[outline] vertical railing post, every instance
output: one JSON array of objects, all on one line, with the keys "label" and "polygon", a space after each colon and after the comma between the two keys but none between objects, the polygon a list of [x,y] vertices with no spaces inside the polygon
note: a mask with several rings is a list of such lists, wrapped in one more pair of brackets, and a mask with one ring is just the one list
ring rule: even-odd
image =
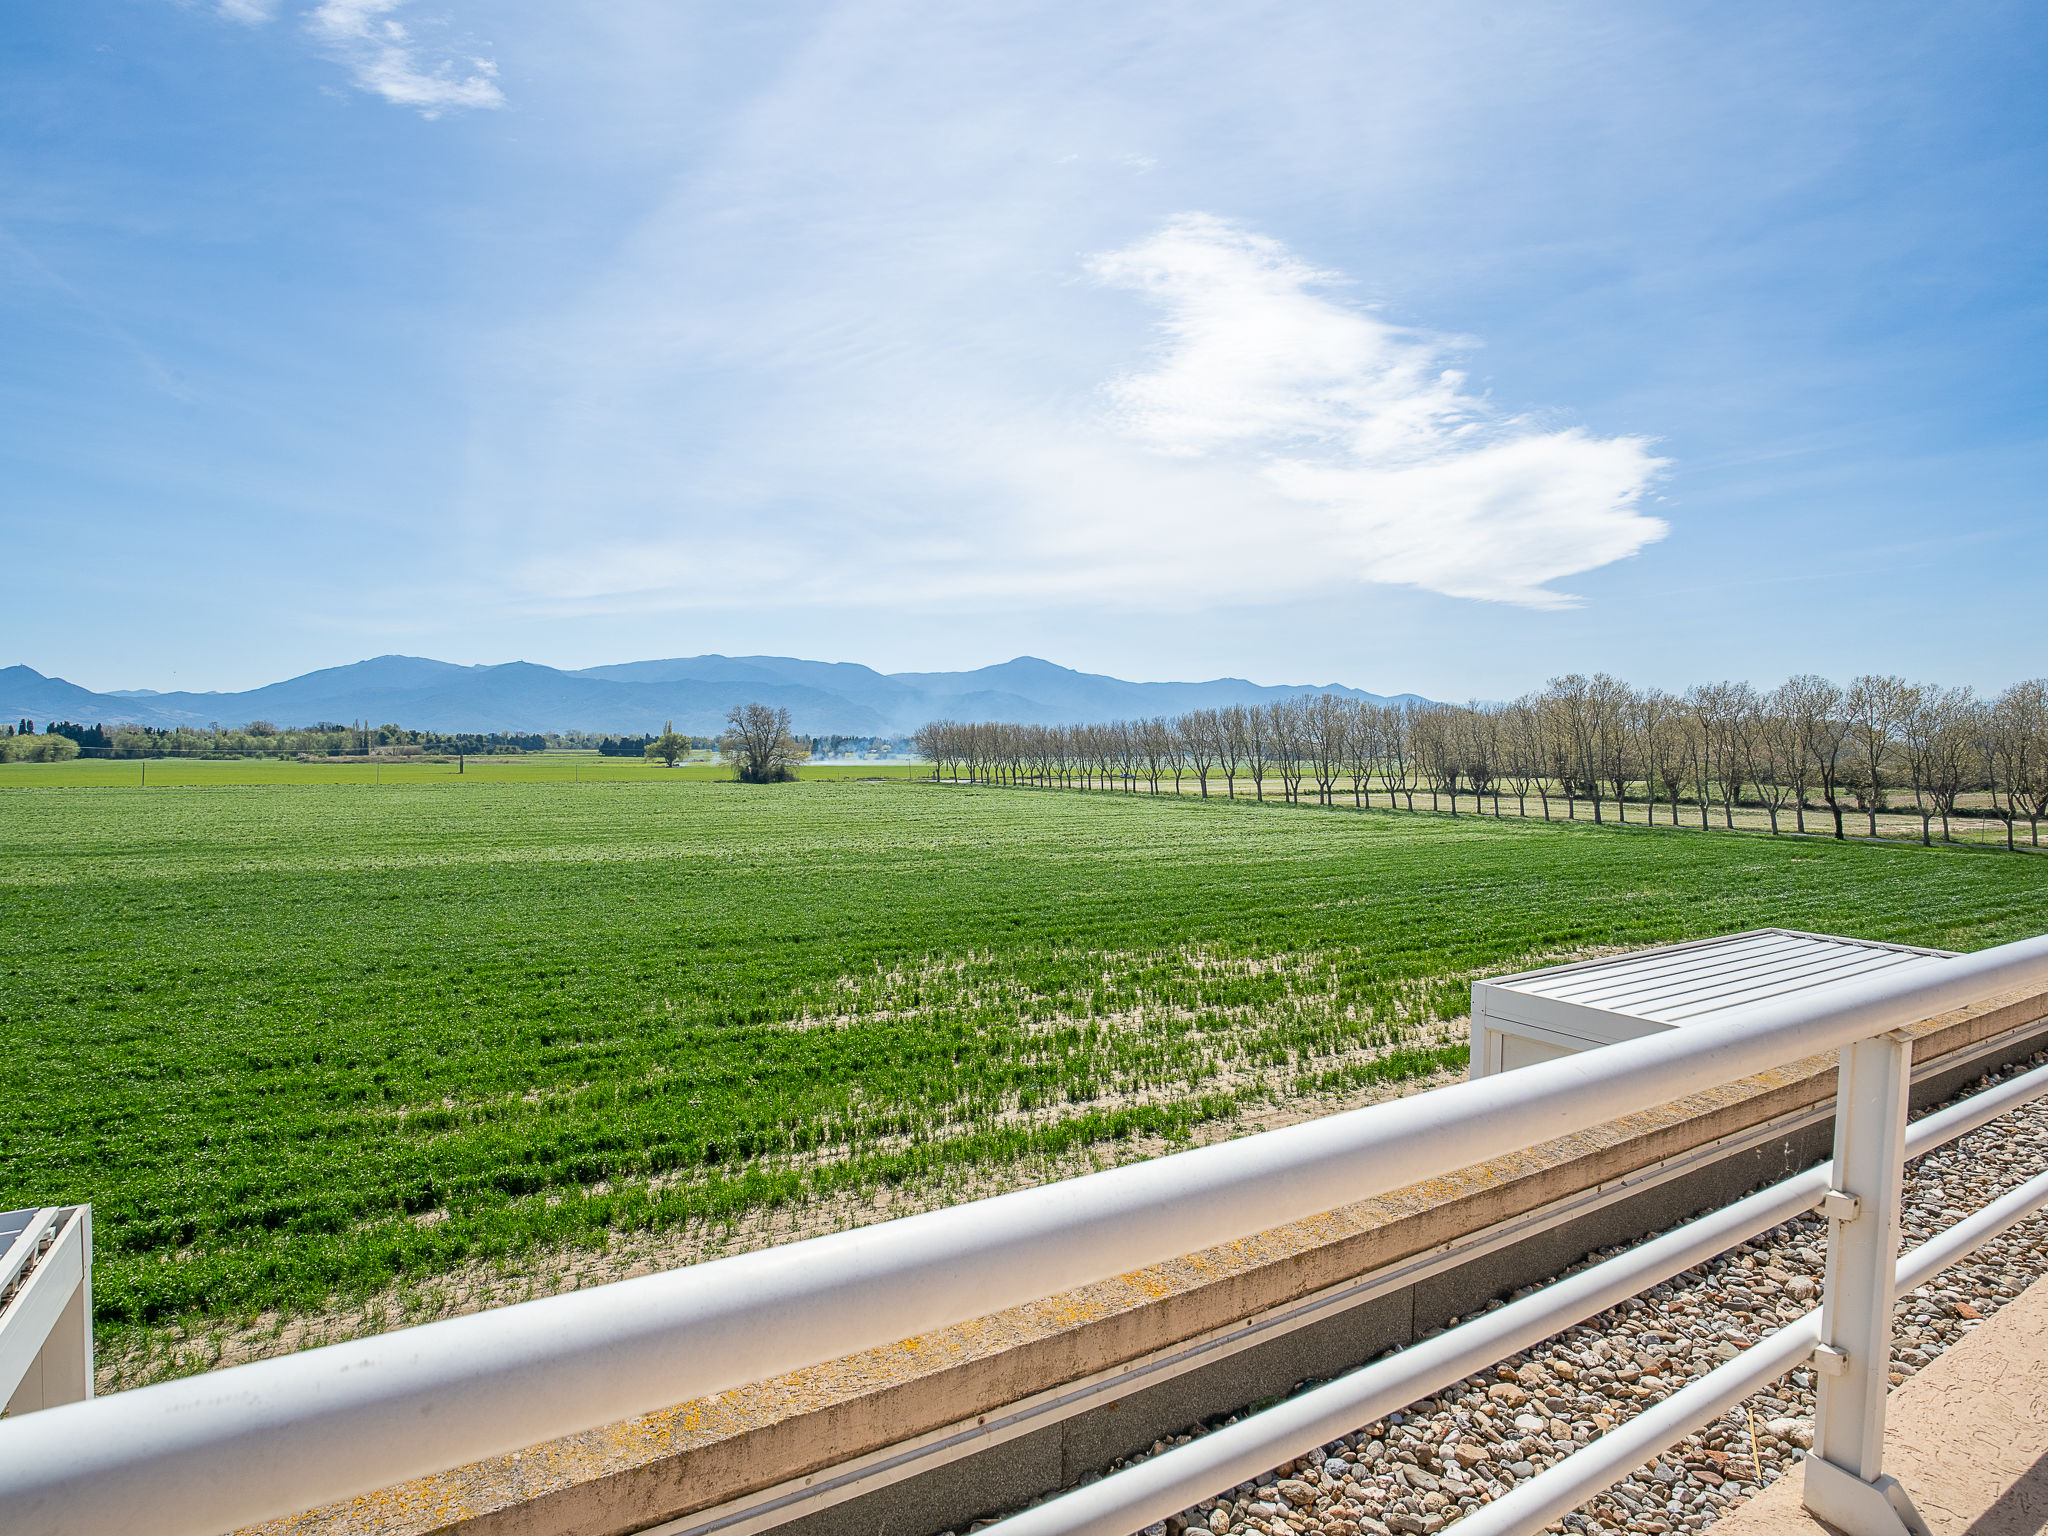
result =
[{"label": "vertical railing post", "polygon": [[1834,1148],[1834,1188],[1822,1208],[1830,1220],[1820,1346],[1814,1361],[1820,1376],[1813,1446],[1805,1464],[1804,1501],[1810,1510],[1852,1536],[1902,1536],[1928,1529],[1897,1482],[1882,1470],[1911,1059],[1911,1031],[1900,1030],[1841,1047]]}]

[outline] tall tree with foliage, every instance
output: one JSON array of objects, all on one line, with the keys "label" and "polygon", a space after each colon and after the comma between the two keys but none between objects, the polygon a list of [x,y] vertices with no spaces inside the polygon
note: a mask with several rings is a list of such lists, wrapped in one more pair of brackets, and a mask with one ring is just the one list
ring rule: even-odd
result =
[{"label": "tall tree with foliage", "polygon": [[674,730],[673,721],[667,721],[665,725],[663,734],[649,741],[644,750],[644,754],[649,760],[658,759],[667,767],[673,768],[681,758],[687,757],[691,749],[691,742],[688,736],[679,734]]}]

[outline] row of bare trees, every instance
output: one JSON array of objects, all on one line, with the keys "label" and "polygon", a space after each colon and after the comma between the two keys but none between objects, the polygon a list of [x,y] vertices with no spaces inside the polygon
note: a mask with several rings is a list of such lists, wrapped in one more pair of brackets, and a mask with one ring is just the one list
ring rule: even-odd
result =
[{"label": "row of bare trees", "polygon": [[1456,816],[1463,800],[1499,815],[1506,797],[1527,817],[1533,798],[1547,820],[1560,802],[1568,819],[1588,806],[1593,821],[1692,817],[1733,827],[1738,806],[1761,809],[1775,834],[1786,817],[1803,834],[1809,811],[1825,812],[1838,839],[1853,813],[1877,836],[1877,816],[1910,796],[1925,843],[1938,819],[1945,841],[1958,814],[1996,817],[2011,848],[2022,820],[2034,845],[2048,805],[2048,680],[2024,681],[1987,700],[1967,688],[1912,684],[1894,676],[1862,676],[1845,687],[1805,674],[1765,691],[1741,681],[1699,685],[1681,695],[1637,689],[1607,674],[1572,674],[1507,704],[1382,704],[1325,693],[1148,719],[1061,726],[939,720],[922,727],[913,740],[937,778],[1087,788],[1238,794],[1245,784],[1256,798],[1391,806],[1414,810],[1419,793]]}]

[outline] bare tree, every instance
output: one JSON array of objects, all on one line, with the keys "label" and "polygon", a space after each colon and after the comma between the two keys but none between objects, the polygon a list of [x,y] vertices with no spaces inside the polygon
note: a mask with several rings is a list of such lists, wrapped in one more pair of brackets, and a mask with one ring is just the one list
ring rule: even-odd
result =
[{"label": "bare tree", "polygon": [[1466,775],[1478,804],[1474,811],[1483,814],[1485,798],[1491,797],[1496,820],[1501,814],[1499,787],[1503,773],[1501,727],[1498,711],[1475,700],[1468,703],[1460,714],[1459,742]]},{"label": "bare tree", "polygon": [[[1725,827],[1733,829],[1733,808],[1738,804],[1750,761],[1745,739],[1757,705],[1754,690],[1746,683],[1724,681],[1696,686],[1688,692],[1687,701],[1703,735],[1703,745],[1711,776],[1723,809]],[[1703,802],[1701,825],[1705,826],[1705,807]]]},{"label": "bare tree", "polygon": [[1791,677],[1778,691],[1778,705],[1791,725],[1795,747],[1792,768],[1798,830],[1804,833],[1804,813],[1808,788],[1817,784],[1833,815],[1837,839],[1844,837],[1840,799],[1842,762],[1848,739],[1847,726],[1841,715],[1841,690],[1826,679],[1810,673]]},{"label": "bare tree", "polygon": [[1412,704],[1391,704],[1379,708],[1380,777],[1388,794],[1390,808],[1399,793],[1409,813],[1414,811],[1413,730],[1419,707]]},{"label": "bare tree", "polygon": [[2048,680],[2033,679],[2015,685],[2008,693],[2017,722],[2027,735],[2028,749],[2026,764],[2019,781],[2023,806],[2030,823],[2030,844],[2039,848],[2039,822],[2048,812]]},{"label": "bare tree", "polygon": [[1333,694],[1325,693],[1301,701],[1300,724],[1304,747],[1316,784],[1320,804],[1332,805],[1335,782],[1344,769],[1354,713],[1347,701]]},{"label": "bare tree", "polygon": [[1985,705],[1966,686],[1952,691],[1956,697],[1952,719],[1946,721],[1938,738],[1931,782],[1931,791],[1940,809],[1944,827],[1944,841],[1953,841],[1951,822],[1961,796],[1974,781],[1977,760],[1976,743],[1982,733],[1981,721],[1985,711]]},{"label": "bare tree", "polygon": [[1650,821],[1654,824],[1654,805],[1660,791],[1668,801],[1671,826],[1679,825],[1678,801],[1686,782],[1686,738],[1688,718],[1681,701],[1658,689],[1642,693],[1636,701],[1636,725],[1641,744],[1640,755],[1644,768]]},{"label": "bare tree", "polygon": [[1502,714],[1501,739],[1505,770],[1518,799],[1518,814],[1527,818],[1527,796],[1533,789],[1541,797],[1545,819],[1549,820],[1549,795],[1544,776],[1541,717],[1532,699],[1526,695],[1508,705]]},{"label": "bare tree", "polygon": [[[1567,800],[1568,820],[1576,820],[1577,778],[1577,745],[1569,713],[1554,683],[1537,698],[1547,776]],[[1547,796],[1545,802],[1546,819],[1550,816]]]},{"label": "bare tree", "polygon": [[935,780],[941,777],[947,755],[950,751],[956,723],[950,720],[928,722],[912,735],[913,750],[932,765],[932,776]]},{"label": "bare tree", "polygon": [[1185,714],[1176,722],[1182,758],[1197,777],[1201,798],[1209,798],[1209,776],[1217,760],[1220,745],[1216,711],[1212,709],[1202,709]]},{"label": "bare tree", "polygon": [[1109,733],[1116,771],[1126,793],[1134,793],[1140,755],[1137,727],[1130,722],[1120,720],[1110,723]]},{"label": "bare tree", "polygon": [[1709,814],[1714,792],[1713,750],[1713,727],[1699,705],[1700,688],[1693,688],[1687,695],[1687,729],[1683,744],[1684,755],[1683,770],[1691,784],[1698,811],[1700,830],[1709,829]]},{"label": "bare tree", "polygon": [[1050,787],[1059,759],[1059,746],[1064,733],[1060,728],[1037,727],[1033,730],[1030,737],[1031,767],[1033,778],[1041,786]]},{"label": "bare tree", "polygon": [[[1634,710],[1634,689],[1607,674],[1594,675],[1595,779],[1603,781],[1613,790],[1617,820],[1626,821],[1627,790],[1637,777],[1636,740],[1632,725]],[[1595,798],[1596,821],[1600,819],[1600,803]]]},{"label": "bare tree", "polygon": [[1992,708],[1991,731],[1994,805],[2001,782],[2006,796],[2003,814],[2008,849],[2014,846],[2014,824],[2021,815],[2029,819],[2031,845],[2039,847],[2038,827],[2041,816],[2048,811],[2048,762],[2044,762],[2044,752],[2048,752],[2048,683],[2038,679],[2015,684],[2000,695]]},{"label": "bare tree", "polygon": [[1411,718],[1410,734],[1415,765],[1430,789],[1433,811],[1441,809],[1440,794],[1448,794],[1450,798],[1450,816],[1457,817],[1457,798],[1462,770],[1455,739],[1454,712],[1451,706],[1432,704],[1417,708]]},{"label": "bare tree", "polygon": [[1178,781],[1179,768],[1176,750],[1177,734],[1163,717],[1152,717],[1136,723],[1131,732],[1133,743],[1144,768],[1151,794],[1159,794],[1163,772],[1172,769]]},{"label": "bare tree", "polygon": [[1898,733],[1913,707],[1916,691],[1897,676],[1863,675],[1853,680],[1844,697],[1841,709],[1848,727],[1848,758],[1851,787],[1867,817],[1868,835],[1877,836],[1877,814],[1886,808],[1886,793],[1896,750]]},{"label": "bare tree", "polygon": [[1793,774],[1791,764],[1798,754],[1796,737],[1775,692],[1759,697],[1752,728],[1747,734],[1748,778],[1767,812],[1771,831],[1774,836],[1780,833],[1780,814],[1789,795]]},{"label": "bare tree", "polygon": [[1947,815],[1954,802],[1942,798],[1946,767],[1951,760],[1959,766],[1967,760],[1963,754],[1951,751],[1958,725],[1967,717],[1971,702],[1967,688],[1914,687],[1910,706],[1899,723],[1899,741],[1904,769],[1922,827],[1922,845],[1931,845],[1931,820],[1939,813],[1944,821],[1944,842],[1951,840]]},{"label": "bare tree", "polygon": [[1576,801],[1583,792],[1591,792],[1595,823],[1601,822],[1600,716],[1605,699],[1597,681],[1575,673],[1549,681],[1544,698],[1555,719],[1560,774],[1564,780],[1570,818],[1576,819]]},{"label": "bare tree", "polygon": [[1233,723],[1240,729],[1239,745],[1246,772],[1255,784],[1255,798],[1262,803],[1264,784],[1274,749],[1269,720],[1262,706],[1242,706]]},{"label": "bare tree", "polygon": [[1101,789],[1107,786],[1110,764],[1110,749],[1107,728],[1101,725],[1085,725],[1077,729],[1077,740],[1083,789]]},{"label": "bare tree", "polygon": [[1228,797],[1235,799],[1235,780],[1244,758],[1250,729],[1246,708],[1242,705],[1230,705],[1218,711],[1220,763],[1226,779]]},{"label": "bare tree", "polygon": [[[2014,849],[2014,831],[2017,814],[2017,791],[2015,785],[2025,753],[2024,738],[2013,729],[2014,722],[2002,696],[1980,712],[1977,721],[1977,748],[1984,778],[1989,787],[1991,812],[2004,823],[2006,848]],[[2004,802],[2000,800],[2001,788],[2005,793]]]},{"label": "bare tree", "polygon": [[1350,779],[1355,808],[1370,808],[1370,782],[1382,745],[1381,710],[1368,699],[1349,702],[1350,719],[1345,731],[1345,771]]},{"label": "bare tree", "polygon": [[1733,812],[1742,802],[1742,793],[1749,780],[1754,757],[1753,738],[1758,728],[1761,701],[1752,685],[1745,681],[1727,684],[1726,706],[1715,756],[1715,773],[1721,794],[1725,828],[1733,830]]},{"label": "bare tree", "polygon": [[796,765],[809,755],[808,748],[798,743],[790,734],[791,717],[788,708],[752,703],[732,707],[727,716],[727,729],[720,741],[720,751],[734,763],[735,777],[743,782],[762,784],[788,781],[796,778]]},{"label": "bare tree", "polygon": [[1627,683],[1601,672],[1592,678],[1588,698],[1592,728],[1593,754],[1589,779],[1595,793],[1595,822],[1602,820],[1599,790],[1603,781],[1614,788],[1618,818],[1626,821],[1626,790],[1636,775],[1629,724],[1633,694]]},{"label": "bare tree", "polygon": [[1307,751],[1304,700],[1288,699],[1268,704],[1264,709],[1272,760],[1281,775],[1284,799],[1289,803],[1298,802]]}]

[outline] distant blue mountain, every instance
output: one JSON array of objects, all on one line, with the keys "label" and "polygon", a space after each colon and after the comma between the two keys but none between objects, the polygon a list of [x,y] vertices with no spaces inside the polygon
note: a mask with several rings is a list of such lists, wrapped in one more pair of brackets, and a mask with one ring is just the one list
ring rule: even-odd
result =
[{"label": "distant blue mountain", "polygon": [[97,694],[60,679],[47,677],[25,666],[17,665],[0,670],[0,698],[7,701],[0,709],[0,718],[10,722],[21,717],[33,718],[39,722],[49,718],[78,717],[82,714],[111,709],[129,709],[134,707],[130,701]]},{"label": "distant blue mountain", "polygon": [[707,656],[626,663],[569,671],[528,663],[464,666],[423,658],[387,655],[242,692],[93,692],[21,665],[0,670],[0,718],[69,719],[87,723],[239,727],[259,718],[283,727],[362,719],[428,730],[646,733],[672,720],[680,731],[715,735],[731,705],[755,701],[787,706],[800,733],[903,734],[936,717],[1042,723],[1088,723],[1325,692],[1385,702],[1389,698],[1336,684],[1265,686],[1230,678],[1198,682],[1139,683],[1071,670],[1030,656],[973,671],[883,674],[862,665],[774,657]]}]

